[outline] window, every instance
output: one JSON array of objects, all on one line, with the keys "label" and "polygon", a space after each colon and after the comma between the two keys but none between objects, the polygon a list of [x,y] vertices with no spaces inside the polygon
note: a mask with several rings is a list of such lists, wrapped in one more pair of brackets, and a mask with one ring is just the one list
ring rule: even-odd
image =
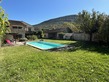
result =
[{"label": "window", "polygon": [[11,28],[16,29],[17,29],[17,26],[14,26]]},{"label": "window", "polygon": [[22,27],[18,26],[14,26],[11,28],[16,29],[22,29]]},{"label": "window", "polygon": [[29,28],[28,30],[30,33],[31,29],[31,28]]},{"label": "window", "polygon": [[19,34],[15,36],[18,38],[22,38],[22,34]]},{"label": "window", "polygon": [[18,27],[18,29],[22,29],[22,27]]}]

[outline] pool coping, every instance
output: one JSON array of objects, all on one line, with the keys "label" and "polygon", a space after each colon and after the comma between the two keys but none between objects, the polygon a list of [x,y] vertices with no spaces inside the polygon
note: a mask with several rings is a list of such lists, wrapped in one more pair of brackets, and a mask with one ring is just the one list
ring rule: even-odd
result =
[{"label": "pool coping", "polygon": [[[63,46],[62,47],[58,47],[47,49],[43,49],[30,44],[29,45],[26,41],[26,45],[27,45],[31,46],[40,50],[49,50],[62,48],[69,46],[67,45],[62,44]],[[27,41],[30,42],[38,42],[36,41]],[[51,41],[50,43],[52,43]],[[57,44],[59,44],[58,42]]]}]

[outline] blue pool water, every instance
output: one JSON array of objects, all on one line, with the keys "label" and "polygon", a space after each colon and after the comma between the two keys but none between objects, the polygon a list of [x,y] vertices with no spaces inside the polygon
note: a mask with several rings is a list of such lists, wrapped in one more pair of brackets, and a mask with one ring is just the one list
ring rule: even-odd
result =
[{"label": "blue pool water", "polygon": [[33,41],[31,42],[27,42],[26,44],[40,49],[44,50],[56,48],[65,47],[66,45],[54,43],[42,41],[36,41],[38,42]]}]

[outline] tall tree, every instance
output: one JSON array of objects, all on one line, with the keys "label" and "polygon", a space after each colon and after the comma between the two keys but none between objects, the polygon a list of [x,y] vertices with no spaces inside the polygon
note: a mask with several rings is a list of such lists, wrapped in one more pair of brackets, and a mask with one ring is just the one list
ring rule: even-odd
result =
[{"label": "tall tree", "polygon": [[109,16],[107,15],[103,15],[102,18],[103,21],[101,22],[102,26],[101,24],[99,31],[100,39],[103,39],[101,40],[107,43],[109,42]]},{"label": "tall tree", "polygon": [[103,34],[103,28],[105,24],[103,23],[105,23],[106,15],[103,13],[99,13],[98,17],[97,18],[97,24],[98,30],[97,37],[99,38],[96,38],[100,41],[104,41],[103,40],[104,34],[103,36],[104,32]]},{"label": "tall tree", "polygon": [[78,14],[78,20],[80,25],[80,29],[84,32],[89,34],[90,36],[90,41],[92,41],[92,34],[96,32],[97,32],[98,28],[97,27],[97,21],[98,13],[93,10],[92,9],[92,14],[84,10]]},{"label": "tall tree", "polygon": [[38,38],[44,38],[44,34],[43,29],[42,29],[38,31],[37,34]]}]

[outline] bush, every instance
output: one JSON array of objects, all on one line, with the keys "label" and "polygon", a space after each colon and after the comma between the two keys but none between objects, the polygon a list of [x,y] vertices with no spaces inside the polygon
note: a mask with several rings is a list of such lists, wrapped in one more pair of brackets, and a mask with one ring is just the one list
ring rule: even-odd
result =
[{"label": "bush", "polygon": [[27,39],[30,40],[30,37],[32,36],[26,36]]},{"label": "bush", "polygon": [[38,39],[36,35],[32,35],[31,38],[33,40],[34,40]]},{"label": "bush", "polygon": [[27,41],[29,39],[25,38],[20,38],[19,41]]},{"label": "bush", "polygon": [[27,39],[31,40],[35,40],[38,39],[36,35],[31,35],[33,36],[27,36]]}]

